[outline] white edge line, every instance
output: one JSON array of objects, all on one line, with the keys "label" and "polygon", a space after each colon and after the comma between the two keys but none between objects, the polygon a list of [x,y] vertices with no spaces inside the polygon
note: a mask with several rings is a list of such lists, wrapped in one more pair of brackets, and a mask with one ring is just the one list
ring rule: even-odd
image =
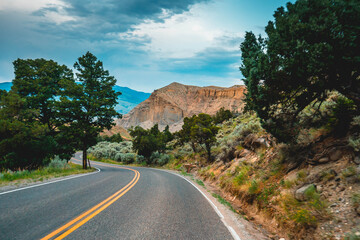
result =
[{"label": "white edge line", "polygon": [[90,175],[98,173],[101,171],[99,168],[93,167],[97,169],[97,171],[95,172],[83,174],[70,177],[68,177],[61,179],[44,183],[39,184],[26,187],[16,189],[4,192],[1,192],[0,195],[2,195],[10,193],[27,189],[41,186],[53,183],[59,182],[76,178]]},{"label": "white edge line", "polygon": [[210,204],[218,215],[225,226],[229,231],[234,239],[237,240],[241,240],[241,239],[236,232],[232,227],[228,225],[223,216],[217,207],[197,186],[192,182],[186,178],[185,177],[173,172],[160,169],[152,168],[150,169],[153,169],[163,171],[177,176],[182,178],[188,182],[200,192]]}]

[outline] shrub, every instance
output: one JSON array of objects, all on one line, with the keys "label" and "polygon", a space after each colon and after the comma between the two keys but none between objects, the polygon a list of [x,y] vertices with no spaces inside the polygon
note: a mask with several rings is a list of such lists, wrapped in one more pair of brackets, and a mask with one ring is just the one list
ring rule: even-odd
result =
[{"label": "shrub", "polygon": [[145,161],[145,157],[141,155],[137,155],[136,158],[135,162],[139,164],[141,164]]},{"label": "shrub", "polygon": [[134,153],[126,153],[122,155],[122,162],[126,163],[124,164],[129,164],[134,163],[136,156]]},{"label": "shrub", "polygon": [[153,152],[150,158],[151,163],[154,164],[162,166],[168,163],[170,159],[170,156],[166,154],[163,154],[158,152],[154,152],[154,154]]},{"label": "shrub", "polygon": [[66,169],[70,167],[67,161],[68,160],[61,160],[59,156],[55,156],[54,159],[52,159],[48,166],[49,168],[58,169]]}]

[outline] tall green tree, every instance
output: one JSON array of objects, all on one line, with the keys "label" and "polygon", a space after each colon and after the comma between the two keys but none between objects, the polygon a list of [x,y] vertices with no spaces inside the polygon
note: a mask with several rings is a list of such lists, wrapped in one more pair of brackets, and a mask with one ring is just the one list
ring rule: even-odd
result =
[{"label": "tall green tree", "polygon": [[117,103],[117,98],[121,93],[112,90],[117,80],[112,76],[110,76],[108,71],[103,69],[103,63],[99,60],[92,53],[88,52],[86,54],[78,58],[78,60],[74,65],[76,72],[76,80],[79,84],[68,82],[64,89],[64,91],[59,108],[59,111],[63,112],[63,121],[68,123],[64,130],[67,139],[72,139],[74,144],[83,151],[83,168],[87,169],[87,149],[96,143],[97,135],[105,129],[109,129],[115,125],[114,118],[120,115],[113,109]]},{"label": "tall green tree", "polygon": [[245,40],[241,45],[242,57],[242,65],[240,69],[245,78],[244,82],[247,87],[248,92],[246,96],[247,107],[256,111],[259,116],[263,121],[263,126],[281,141],[292,142],[299,128],[299,113],[310,104],[321,103],[325,100],[329,91],[336,90],[352,101],[357,107],[357,113],[359,112],[360,102],[360,78],[359,74],[360,64],[360,3],[356,0],[299,0],[294,3],[288,3],[286,8],[278,8],[274,15],[274,21],[270,21],[266,28],[267,38],[256,38],[254,34],[250,32],[246,33]]},{"label": "tall green tree", "polygon": [[73,72],[66,65],[60,65],[56,62],[52,60],[47,60],[40,58],[42,59],[18,59],[13,62],[14,68],[15,78],[13,82],[12,90],[26,100],[26,106],[28,109],[39,110],[38,120],[43,124],[46,124],[51,132],[57,131],[56,130],[57,125],[62,124],[57,122],[59,112],[56,110],[56,103],[59,99],[62,86],[62,82],[67,81],[73,82]]},{"label": "tall green tree", "polygon": [[64,87],[74,84],[73,72],[66,65],[59,65],[56,61],[46,59],[18,59],[13,62],[14,68],[15,78],[13,81],[12,91],[16,93],[22,98],[24,99],[24,107],[30,110],[37,111],[38,113],[37,118],[33,121],[38,121],[42,124],[46,125],[48,129],[47,134],[53,138],[57,146],[52,150],[62,158],[69,159],[75,150],[74,146],[68,143],[71,136],[66,135],[65,131],[59,131],[65,129],[65,125],[67,122],[62,121],[63,117],[61,115],[64,113],[58,109],[60,96],[64,96]]}]

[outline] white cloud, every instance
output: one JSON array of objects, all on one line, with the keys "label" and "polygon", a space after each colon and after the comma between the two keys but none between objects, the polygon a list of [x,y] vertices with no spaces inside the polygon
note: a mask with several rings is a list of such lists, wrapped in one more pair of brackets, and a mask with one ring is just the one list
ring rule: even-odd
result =
[{"label": "white cloud", "polygon": [[63,6],[65,5],[62,1],[58,0],[1,0],[0,3],[0,11],[10,11],[29,12],[33,12],[49,6],[58,5]]},{"label": "white cloud", "polygon": [[[146,37],[152,40],[146,45],[146,49],[158,55],[158,57],[177,58],[191,57],[195,55],[195,53],[213,45],[215,40],[220,37],[223,33],[221,30],[208,27],[197,12],[198,8],[192,7],[189,12],[174,15],[168,18],[164,18],[164,22],[156,22],[152,20],[147,20],[143,23],[132,27],[132,30],[128,31],[129,32],[119,34],[120,38],[125,40],[135,39]],[[162,14],[167,14],[166,12]]]},{"label": "white cloud", "polygon": [[[30,14],[40,10],[45,9],[42,17],[46,21],[50,21],[59,24],[69,21],[77,20],[73,17],[68,15],[64,8],[66,7],[70,7],[70,5],[60,0],[0,0],[0,11],[14,12],[21,13]],[[52,8],[51,10],[46,8]]]}]

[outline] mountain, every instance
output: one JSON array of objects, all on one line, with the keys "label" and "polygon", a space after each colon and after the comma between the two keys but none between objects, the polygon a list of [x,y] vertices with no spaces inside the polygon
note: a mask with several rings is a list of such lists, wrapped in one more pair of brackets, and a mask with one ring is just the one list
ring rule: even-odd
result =
[{"label": "mountain", "polygon": [[184,117],[189,117],[195,114],[204,113],[214,115],[221,107],[237,112],[243,111],[244,103],[243,101],[246,88],[238,85],[227,88],[211,86],[207,87],[200,87],[187,85],[183,85],[175,82],[160,89],[154,91],[148,99],[138,105],[121,119],[117,119],[117,124],[127,129],[133,126],[140,126],[144,128],[149,128],[158,123],[161,130],[167,125],[169,125],[171,131],[176,131],[180,129],[182,125]]},{"label": "mountain", "polygon": [[[123,94],[118,97],[118,103],[115,107],[116,111],[122,114],[126,114],[127,113],[136,106],[143,101],[147,99],[150,95],[150,93],[138,92],[140,91],[133,90],[127,87],[123,87],[115,85],[114,88],[115,91],[119,91]],[[2,89],[7,91],[11,90],[12,82],[3,82],[5,83],[0,83],[0,89]]]},{"label": "mountain", "polygon": [[11,89],[12,83],[10,82],[2,82],[4,83],[0,83],[0,89],[3,90],[9,91]]}]

